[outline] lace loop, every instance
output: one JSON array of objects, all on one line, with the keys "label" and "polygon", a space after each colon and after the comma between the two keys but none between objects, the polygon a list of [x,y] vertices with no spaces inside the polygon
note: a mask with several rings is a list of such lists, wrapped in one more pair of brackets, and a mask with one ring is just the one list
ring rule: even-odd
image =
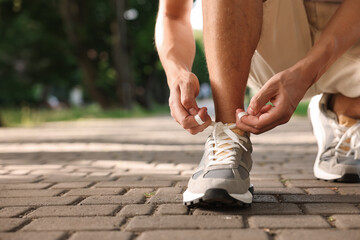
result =
[{"label": "lace loop", "polygon": [[239,136],[232,131],[236,126],[235,124],[224,124],[220,122],[216,123],[212,122],[213,129],[212,136],[213,138],[208,141],[209,151],[212,151],[214,154],[210,156],[210,160],[209,165],[235,164],[236,158],[236,153],[235,149],[240,147],[246,151],[248,151],[246,147],[242,144],[248,142],[248,139],[245,137]]}]

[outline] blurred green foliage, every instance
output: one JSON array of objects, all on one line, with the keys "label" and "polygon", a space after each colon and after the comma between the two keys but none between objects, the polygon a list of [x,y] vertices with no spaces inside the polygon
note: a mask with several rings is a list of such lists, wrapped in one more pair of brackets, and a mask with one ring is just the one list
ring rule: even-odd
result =
[{"label": "blurred green foliage", "polygon": [[[130,101],[147,109],[157,104],[167,104],[168,92],[165,76],[154,46],[154,29],[158,5],[158,1],[134,0],[36,0],[32,1],[16,0],[0,0],[0,108],[19,108],[26,106],[33,108],[48,108],[47,100],[49,96],[56,96],[64,106],[68,106],[69,92],[74,86],[81,86],[84,90],[86,104],[97,103],[103,108],[124,108],[129,106],[122,103],[120,91],[123,71],[130,71],[126,81],[130,82]],[[201,37],[197,37],[197,54],[193,69],[198,76],[201,82],[208,81],[208,77]],[[122,62],[116,61],[117,54],[122,56],[129,63],[128,68]],[[124,4],[121,12],[117,12],[119,3]],[[121,51],[114,51],[118,46]],[[125,25],[120,24],[124,21]]]},{"label": "blurred green foliage", "polygon": [[16,126],[20,126],[31,127],[44,122],[63,121],[87,119],[100,118],[118,118],[141,117],[147,117],[157,115],[169,114],[169,109],[167,105],[154,104],[151,110],[147,110],[139,106],[136,106],[130,110],[124,109],[100,109],[99,105],[95,104],[91,104],[81,108],[71,108],[54,110],[46,109],[35,109],[28,107],[24,106],[19,109],[2,109],[2,120],[4,125],[10,127]]}]

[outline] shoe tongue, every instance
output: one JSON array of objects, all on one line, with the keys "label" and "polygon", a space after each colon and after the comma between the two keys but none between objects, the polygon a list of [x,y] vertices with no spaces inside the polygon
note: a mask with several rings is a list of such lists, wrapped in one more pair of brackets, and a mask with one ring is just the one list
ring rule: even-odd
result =
[{"label": "shoe tongue", "polygon": [[357,121],[356,119],[351,118],[344,115],[339,115],[338,118],[339,124],[342,126],[346,127],[350,127],[354,125]]},{"label": "shoe tongue", "polygon": [[237,128],[230,129],[233,131],[233,132],[240,136],[244,136],[247,134],[245,132]]},{"label": "shoe tongue", "polygon": [[[246,136],[247,134],[247,133],[237,128],[234,128],[230,130],[232,131],[236,134],[240,136]],[[223,152],[219,153],[219,156],[223,156],[227,154],[226,152]],[[228,144],[223,144],[222,147],[226,147],[230,145]],[[226,138],[226,140],[230,140],[232,138]],[[229,125],[232,123],[227,124]],[[215,150],[214,155],[216,152]]]}]

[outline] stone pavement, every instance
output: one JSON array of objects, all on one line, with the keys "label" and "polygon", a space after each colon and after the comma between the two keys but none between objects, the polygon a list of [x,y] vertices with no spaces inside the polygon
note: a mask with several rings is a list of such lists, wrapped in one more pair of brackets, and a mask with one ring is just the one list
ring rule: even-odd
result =
[{"label": "stone pavement", "polygon": [[295,118],[286,125],[259,136],[253,136],[254,148],[254,166],[251,175],[255,190],[254,202],[250,208],[188,209],[182,205],[182,193],[202,154],[203,145],[208,132],[193,136],[185,132],[168,116],[142,119],[110,120],[97,120],[47,124],[33,128],[10,128],[0,129],[0,239],[50,239],[69,240],[88,239],[173,239],[254,239],[259,240],[318,239],[360,239],[360,185],[329,182],[316,180],[312,174],[312,167],[317,148],[307,119]]}]

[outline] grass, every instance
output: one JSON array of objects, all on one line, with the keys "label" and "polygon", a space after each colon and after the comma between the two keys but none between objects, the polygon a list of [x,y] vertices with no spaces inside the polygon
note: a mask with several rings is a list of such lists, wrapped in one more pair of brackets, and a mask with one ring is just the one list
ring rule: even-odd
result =
[{"label": "grass", "polygon": [[303,101],[301,102],[300,102],[294,113],[295,115],[300,116],[307,116],[307,110],[309,103],[309,101]]},{"label": "grass", "polygon": [[20,126],[33,126],[43,122],[62,121],[79,120],[83,119],[100,118],[125,118],[144,117],[156,115],[168,114],[170,112],[168,105],[158,105],[153,107],[153,109],[149,110],[144,109],[136,105],[132,110],[117,109],[103,110],[96,105],[90,105],[82,108],[74,108],[53,110],[45,109],[34,109],[27,107],[23,107],[20,109],[2,109],[0,112],[3,125],[7,127]]},{"label": "grass", "polygon": [[[145,117],[149,116],[169,114],[170,111],[168,105],[156,105],[150,111],[137,106],[130,110],[119,109],[103,110],[96,105],[91,105],[81,108],[75,108],[54,110],[44,109],[34,109],[27,107],[23,107],[20,109],[2,109],[0,112],[3,125],[7,127],[20,126],[34,126],[44,122],[78,120],[96,118],[124,118]],[[307,116],[307,109],[309,102],[300,102],[300,103],[294,113],[297,116]]]}]

